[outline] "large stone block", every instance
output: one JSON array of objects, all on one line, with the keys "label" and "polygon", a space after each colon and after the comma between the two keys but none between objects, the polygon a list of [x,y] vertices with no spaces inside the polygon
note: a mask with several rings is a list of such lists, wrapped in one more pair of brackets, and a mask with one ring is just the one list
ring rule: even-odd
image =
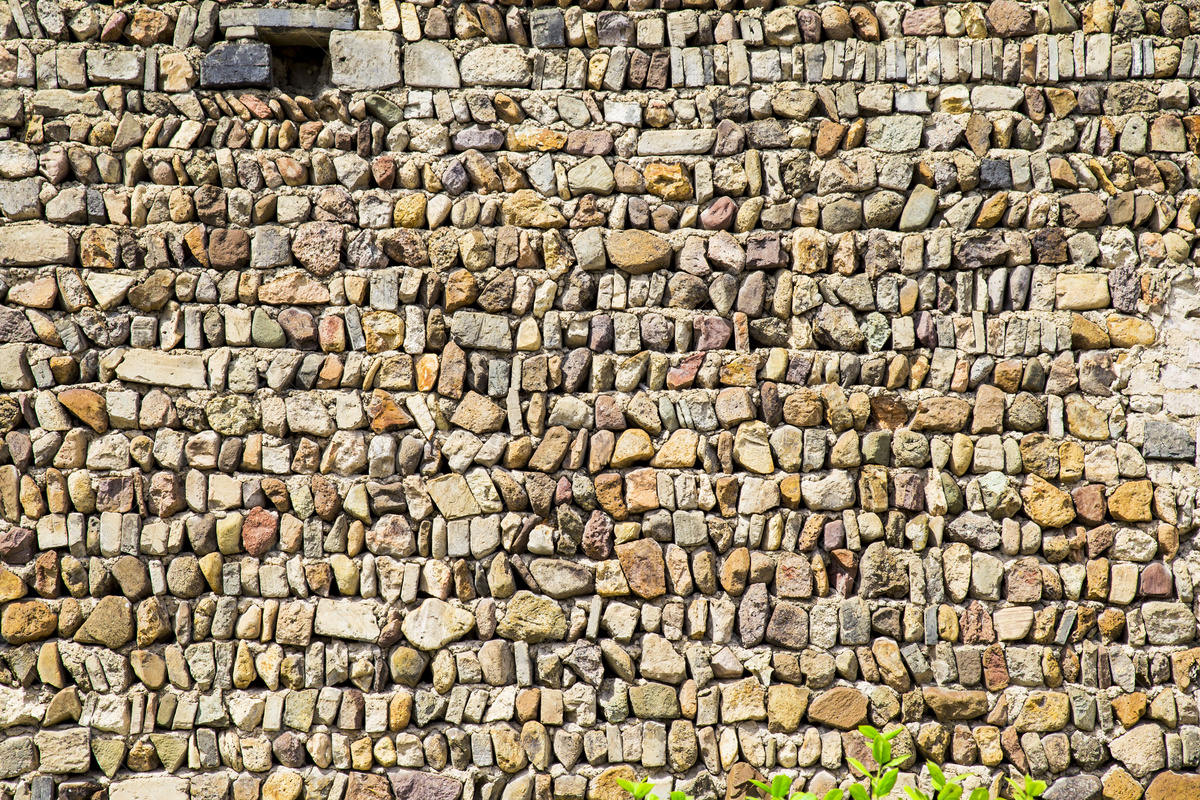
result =
[{"label": "large stone block", "polygon": [[75,241],[66,229],[40,223],[25,225],[8,225],[0,226],[0,267],[25,267],[72,263],[76,252]]},{"label": "large stone block", "polygon": [[360,90],[381,89],[397,85],[402,81],[400,41],[397,35],[388,31],[333,31],[330,36],[329,48],[332,68],[331,78],[334,84],[345,90]]},{"label": "large stone block", "polygon": [[404,81],[407,86],[418,88],[443,88],[448,89],[459,88],[460,82],[458,67],[454,56],[445,45],[427,40],[422,40],[404,46]]}]

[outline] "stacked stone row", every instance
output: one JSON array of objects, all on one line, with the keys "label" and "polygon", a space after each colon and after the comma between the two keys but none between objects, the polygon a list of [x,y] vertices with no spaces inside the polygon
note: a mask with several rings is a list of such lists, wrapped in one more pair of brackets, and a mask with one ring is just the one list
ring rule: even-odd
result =
[{"label": "stacked stone row", "polygon": [[768,3],[545,7],[394,3],[284,7],[211,3],[110,7],[37,0],[0,7],[0,723],[0,791],[46,798],[297,800],[617,800],[617,780],[644,776],[702,799],[757,797],[749,781],[783,770],[816,792],[858,779],[847,759],[873,763],[858,724],[897,731],[907,785],[929,786],[926,758],[993,790],[1020,771],[1045,777],[1059,797],[1187,797],[1200,759],[1195,600],[1196,456],[1190,274],[1200,194],[1200,126],[1192,96],[1200,18],[1177,4],[873,4],[770,7]]}]

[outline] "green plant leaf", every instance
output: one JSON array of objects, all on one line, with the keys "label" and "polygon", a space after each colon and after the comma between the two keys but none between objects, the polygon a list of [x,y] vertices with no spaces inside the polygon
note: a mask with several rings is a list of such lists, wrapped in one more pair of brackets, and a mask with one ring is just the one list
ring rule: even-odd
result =
[{"label": "green plant leaf", "polygon": [[937,764],[931,761],[927,761],[926,766],[931,776],[934,787],[940,789],[940,787],[946,784],[946,779],[944,773]]},{"label": "green plant leaf", "polygon": [[879,730],[869,725],[860,725],[858,731],[866,738],[872,741],[880,736]]},{"label": "green plant leaf", "polygon": [[632,782],[619,778],[615,780],[619,787],[630,794],[636,794],[639,787]]},{"label": "green plant leaf", "polygon": [[879,780],[877,786],[877,797],[887,797],[895,786],[899,773],[899,769],[893,769],[882,776]]},{"label": "green plant leaf", "polygon": [[842,800],[843,796],[843,791],[839,788],[835,788],[828,791],[822,800]]},{"label": "green plant leaf", "polygon": [[749,782],[762,791],[770,793],[771,791],[771,786],[763,782],[758,781],[750,778]]},{"label": "green plant leaf", "polygon": [[867,793],[866,789],[860,784],[855,784],[849,787],[849,793],[853,800],[871,800]]},{"label": "green plant leaf", "polygon": [[792,784],[792,778],[783,774],[779,774],[773,778],[771,788],[771,794],[773,798],[779,798],[779,800],[786,798]]},{"label": "green plant leaf", "polygon": [[[861,775],[865,776],[870,775],[870,771],[862,763],[856,759],[847,757],[847,762],[855,769],[859,771]],[[851,787],[851,793],[853,796],[853,787]]]},{"label": "green plant leaf", "polygon": [[903,788],[905,792],[911,800],[931,800],[928,795],[917,789],[907,786]]},{"label": "green plant leaf", "polygon": [[987,789],[983,787],[978,787],[971,792],[968,800],[989,800],[989,794]]}]

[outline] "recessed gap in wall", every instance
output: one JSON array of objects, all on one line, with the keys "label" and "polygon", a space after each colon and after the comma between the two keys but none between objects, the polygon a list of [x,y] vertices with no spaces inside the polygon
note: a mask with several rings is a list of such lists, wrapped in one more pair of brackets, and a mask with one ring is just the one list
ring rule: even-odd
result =
[{"label": "recessed gap in wall", "polygon": [[327,78],[329,73],[330,57],[328,52],[324,47],[309,45],[294,45],[272,44],[272,59],[276,86],[283,91],[294,94],[316,96],[321,86],[323,73]]}]

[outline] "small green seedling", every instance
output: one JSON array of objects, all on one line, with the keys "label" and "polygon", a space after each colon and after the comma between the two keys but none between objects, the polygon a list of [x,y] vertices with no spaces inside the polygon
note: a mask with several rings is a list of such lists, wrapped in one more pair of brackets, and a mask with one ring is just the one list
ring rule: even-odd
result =
[{"label": "small green seedling", "polygon": [[[655,787],[655,783],[648,781],[642,781],[636,784],[630,781],[620,779],[616,779],[618,786],[630,794],[636,800],[659,800],[656,796],[652,794]],[[677,800],[674,796],[670,800]]]},{"label": "small green seedling", "polygon": [[905,729],[898,728],[890,733],[884,734],[871,726],[863,725],[858,730],[865,738],[871,742],[873,758],[877,765],[876,773],[872,773],[858,760],[851,758],[846,759],[855,769],[868,778],[869,790],[861,784],[854,784],[848,789],[852,800],[871,800],[888,797],[895,785],[899,774],[899,765],[905,761],[904,757],[892,758],[891,741]]},{"label": "small green seedling", "polygon": [[767,794],[769,800],[842,800],[843,794],[841,789],[832,789],[821,798],[811,792],[800,792],[789,794],[793,781],[792,777],[781,774],[774,777],[770,784],[753,780],[749,782]]},{"label": "small green seedling", "polygon": [[843,796],[843,791],[839,788],[829,790],[822,798],[811,792],[802,792],[793,794],[790,800],[842,800]]},{"label": "small green seedling", "polygon": [[1006,778],[1013,791],[1013,800],[1035,800],[1041,797],[1046,790],[1047,786],[1045,782],[1033,779],[1031,775],[1025,775],[1022,783],[1010,778]]},{"label": "small green seedling", "polygon": [[790,790],[793,780],[790,776],[779,774],[774,777],[770,784],[751,779],[750,782],[766,794],[772,800],[788,800]]},{"label": "small green seedling", "polygon": [[[927,767],[931,776],[935,794],[931,796],[918,789],[910,787],[905,787],[905,791],[911,800],[960,800],[964,790],[959,784],[966,776],[960,775],[948,779],[940,768],[933,762],[927,762]],[[988,800],[988,793],[986,788],[979,787],[972,791],[968,800]]]},{"label": "small green seedling", "polygon": [[[657,796],[652,793],[655,787],[654,783],[650,781],[642,781],[636,784],[632,782],[621,779],[617,779],[618,786],[627,792],[636,800],[658,800]],[[669,800],[694,800],[691,796],[684,792],[680,791],[672,791],[669,795]]]}]

